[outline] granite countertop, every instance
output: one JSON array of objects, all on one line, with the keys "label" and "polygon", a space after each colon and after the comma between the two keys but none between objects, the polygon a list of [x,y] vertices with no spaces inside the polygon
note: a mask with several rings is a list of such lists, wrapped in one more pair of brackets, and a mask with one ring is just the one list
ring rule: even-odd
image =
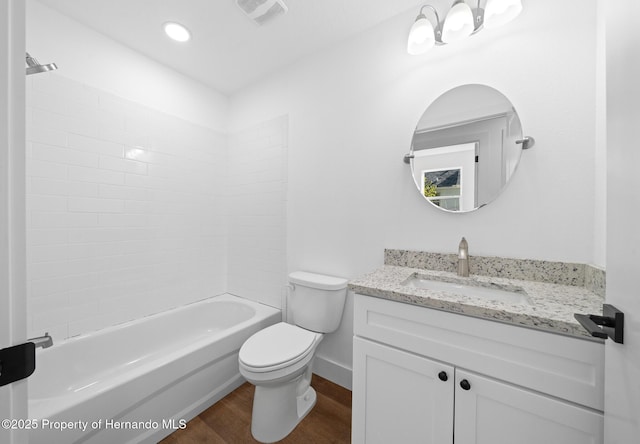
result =
[{"label": "granite countertop", "polygon": [[[349,289],[357,293],[415,305],[497,321],[557,333],[596,340],[574,318],[573,313],[598,314],[602,311],[603,297],[583,286],[567,285],[509,278],[473,275],[467,278],[460,278],[455,273],[392,265],[385,266],[349,282]],[[434,290],[403,285],[406,280],[417,274],[433,280],[449,282],[457,282],[461,280],[472,286],[487,286],[496,284],[508,288],[517,288],[526,294],[530,304],[501,302],[479,297],[465,296],[446,291]]]}]

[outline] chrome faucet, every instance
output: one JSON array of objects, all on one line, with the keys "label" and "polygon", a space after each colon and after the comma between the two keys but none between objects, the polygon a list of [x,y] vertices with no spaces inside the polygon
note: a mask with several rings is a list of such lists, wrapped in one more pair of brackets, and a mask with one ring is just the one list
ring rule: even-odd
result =
[{"label": "chrome faucet", "polygon": [[53,340],[51,336],[50,336],[47,331],[44,336],[30,339],[27,340],[27,342],[33,342],[36,348],[40,347],[45,348],[51,347],[53,344]]},{"label": "chrome faucet", "polygon": [[459,244],[458,251],[458,268],[457,272],[458,276],[467,277],[469,276],[469,261],[468,244],[465,238],[463,236]]}]

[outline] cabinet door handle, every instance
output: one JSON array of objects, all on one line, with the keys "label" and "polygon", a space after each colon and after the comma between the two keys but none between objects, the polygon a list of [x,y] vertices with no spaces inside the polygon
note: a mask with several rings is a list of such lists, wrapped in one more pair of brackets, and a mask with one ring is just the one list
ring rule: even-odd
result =
[{"label": "cabinet door handle", "polygon": [[468,380],[464,379],[460,382],[460,387],[464,390],[469,390],[471,387],[471,385]]},{"label": "cabinet door handle", "polygon": [[446,372],[444,371],[440,371],[442,372],[439,372],[438,376],[441,381],[446,381],[448,380],[448,376]]}]

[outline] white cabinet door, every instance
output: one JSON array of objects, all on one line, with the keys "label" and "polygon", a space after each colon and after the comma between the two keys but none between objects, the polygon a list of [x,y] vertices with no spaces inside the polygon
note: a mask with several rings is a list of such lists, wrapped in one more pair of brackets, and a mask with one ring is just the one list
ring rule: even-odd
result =
[{"label": "white cabinet door", "polygon": [[453,420],[454,370],[452,366],[434,361],[406,352],[356,337],[354,337],[352,443],[357,444],[396,443],[453,444]]},{"label": "white cabinet door", "polygon": [[547,396],[533,392],[466,371],[456,369],[455,408],[455,444],[601,444],[603,440],[603,414]]}]

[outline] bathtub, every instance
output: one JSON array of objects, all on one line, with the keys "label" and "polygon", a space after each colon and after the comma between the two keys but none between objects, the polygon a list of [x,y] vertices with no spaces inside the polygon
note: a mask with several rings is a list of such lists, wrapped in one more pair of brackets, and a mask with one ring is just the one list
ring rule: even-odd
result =
[{"label": "bathtub", "polygon": [[35,372],[29,379],[29,444],[86,442],[96,444],[155,442],[176,430],[185,427],[186,422],[242,384],[243,380],[239,373],[237,357],[240,346],[253,333],[281,320],[280,310],[229,295],[223,295],[58,343],[47,349],[37,351]]}]

